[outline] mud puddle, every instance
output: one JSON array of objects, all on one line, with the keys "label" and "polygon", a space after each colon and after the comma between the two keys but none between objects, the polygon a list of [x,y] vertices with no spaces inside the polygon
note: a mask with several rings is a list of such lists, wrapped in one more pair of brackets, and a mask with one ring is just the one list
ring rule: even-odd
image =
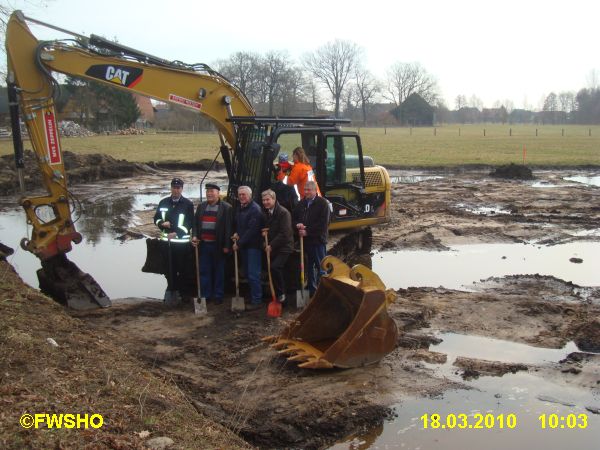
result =
[{"label": "mud puddle", "polygon": [[[596,448],[600,417],[593,413],[600,405],[600,393],[590,396],[589,392],[579,386],[570,386],[542,377],[535,366],[556,365],[579,350],[573,341],[559,349],[540,348],[508,341],[477,336],[451,333],[436,333],[435,338],[443,341],[430,347],[430,351],[446,355],[446,362],[442,364],[423,363],[438,376],[457,381],[467,379],[465,389],[447,391],[433,398],[409,398],[394,406],[395,418],[360,434],[356,434],[329,448],[336,450],[349,449],[442,449],[455,450],[467,448],[504,449],[509,448],[533,448],[562,449],[570,447],[585,449]],[[516,367],[514,374],[480,374],[471,370],[470,375],[464,367],[464,360],[480,362],[497,368],[504,363]],[[432,421],[432,414],[439,414],[439,424]]]},{"label": "mud puddle", "polygon": [[510,275],[533,274],[548,275],[584,286],[600,286],[600,273],[597,269],[600,265],[600,242],[574,242],[573,243],[550,246],[514,244],[481,244],[452,246],[449,251],[426,251],[422,250],[404,251],[389,251],[375,253],[372,258],[373,268],[379,275],[387,286],[395,289],[416,286],[422,287],[427,286],[436,287],[441,286],[451,289],[460,289],[480,280],[493,276],[497,277]]},{"label": "mud puddle", "polygon": [[[535,448],[558,450],[573,448],[590,450],[597,448],[600,417],[591,413],[581,405],[585,404],[585,392],[580,390],[565,390],[554,384],[528,374],[516,374],[497,379],[482,379],[469,383],[473,390],[448,391],[438,398],[433,399],[427,398],[409,399],[394,408],[397,416],[394,420],[364,434],[357,435],[330,448],[335,450],[350,449],[410,449],[414,450],[429,449],[459,450],[468,448],[504,450],[508,448],[522,449]],[[568,406],[557,403],[552,397],[543,395],[547,392],[554,393],[561,388],[561,395],[576,405]],[[433,428],[432,414],[440,415],[440,428]],[[557,421],[557,428],[553,429],[549,427],[549,420]],[[546,428],[542,428],[544,417]],[[426,422],[429,428],[423,428]],[[453,416],[458,419],[454,423]]]},{"label": "mud puddle", "polygon": [[591,176],[587,176],[578,175],[574,176],[565,177],[564,180],[571,181],[578,183],[584,184],[589,186],[593,186],[600,187],[600,175]]},{"label": "mud puddle", "polygon": [[[162,298],[167,283],[163,276],[140,272],[146,256],[146,244],[142,234],[128,234],[130,227],[144,225],[160,200],[169,194],[168,183],[174,174],[166,174],[161,177],[166,181],[161,184],[158,175],[143,175],[134,180],[117,180],[79,185],[76,194],[83,207],[73,215],[77,220],[75,224],[83,239],[69,254],[69,259],[76,263],[82,271],[90,273],[111,299],[134,297],[141,298]],[[25,214],[22,209],[13,207],[15,201],[8,197],[2,197],[0,201],[2,212],[0,216],[0,230],[2,242],[16,251],[8,259],[26,283],[37,288],[39,284],[36,273],[40,266],[39,260],[32,254],[21,249],[19,243],[22,238],[30,236],[31,228],[26,223]],[[188,182],[183,194],[197,202],[201,187],[199,182]],[[198,179],[198,173],[186,172],[174,172],[185,180]],[[52,212],[40,208],[36,214],[46,221],[53,219]],[[222,182],[224,174],[217,174],[210,181]]]},{"label": "mud puddle", "polygon": [[436,339],[441,339],[441,343],[432,346],[430,350],[447,354],[449,363],[459,357],[463,357],[490,360],[509,363],[532,364],[540,364],[548,362],[558,362],[566,357],[570,353],[580,351],[573,341],[569,341],[565,346],[559,349],[534,347],[526,344],[479,336],[450,333],[435,334]]},{"label": "mud puddle", "polygon": [[[73,250],[69,254],[69,259],[77,264],[81,270],[92,275],[110,298],[140,297],[155,298],[162,298],[166,283],[164,277],[157,275],[140,272],[146,256],[146,244],[144,239],[133,239],[122,242],[116,239],[116,233],[112,234],[106,229],[95,229],[93,233],[83,232],[84,240],[79,244],[73,246]],[[23,212],[19,210],[4,211],[0,219],[0,231],[3,243],[12,247],[16,251],[8,259],[24,281],[29,285],[37,288],[39,285],[36,272],[40,267],[40,262],[32,253],[22,250],[19,245],[20,240],[27,235],[27,231]],[[81,220],[87,220],[84,215]]]},{"label": "mud puddle", "polygon": [[413,174],[413,175],[407,174],[409,175],[391,175],[390,179],[392,183],[408,184],[412,184],[419,183],[423,181],[435,180],[442,179],[442,176],[430,175],[417,175]]}]

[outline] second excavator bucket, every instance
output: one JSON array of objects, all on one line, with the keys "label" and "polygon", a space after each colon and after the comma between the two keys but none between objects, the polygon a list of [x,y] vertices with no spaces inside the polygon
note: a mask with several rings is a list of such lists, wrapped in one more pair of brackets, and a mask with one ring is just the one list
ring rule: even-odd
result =
[{"label": "second excavator bucket", "polygon": [[378,276],[364,265],[357,265],[351,268],[333,256],[328,256],[322,260],[322,267],[329,273],[322,277],[317,290],[307,307],[277,336],[270,336],[263,339],[291,361],[297,361],[301,368],[323,369],[359,367],[377,362],[394,349],[397,341],[398,330],[395,321],[388,315],[387,306],[397,297],[393,291],[386,291],[385,286]]}]

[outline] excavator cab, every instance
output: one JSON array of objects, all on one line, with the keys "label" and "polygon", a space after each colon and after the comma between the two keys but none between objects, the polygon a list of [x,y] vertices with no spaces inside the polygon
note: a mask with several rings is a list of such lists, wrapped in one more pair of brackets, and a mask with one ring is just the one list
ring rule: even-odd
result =
[{"label": "excavator cab", "polygon": [[365,266],[357,265],[351,268],[333,256],[328,256],[322,260],[322,267],[329,273],[322,277],[317,290],[307,307],[276,336],[262,338],[281,354],[298,363],[300,368],[321,369],[358,367],[376,363],[395,348],[398,335],[398,331],[395,321],[388,315],[387,306],[393,302],[396,296],[392,290],[386,291],[385,286],[378,276]]},{"label": "excavator cab", "polygon": [[242,185],[250,186],[258,203],[262,191],[273,187],[273,167],[279,153],[286,153],[290,158],[294,147],[304,148],[312,166],[322,194],[328,199],[332,206],[330,230],[359,228],[389,221],[390,188],[391,184],[386,170],[373,164],[372,159],[363,156],[360,136],[352,131],[342,131],[339,126],[351,124],[348,119],[324,118],[289,118],[258,116],[253,117],[238,116],[227,119],[234,124],[238,138],[235,149],[222,148],[222,154],[230,182],[228,192],[228,199],[235,203],[237,196],[237,188]]}]

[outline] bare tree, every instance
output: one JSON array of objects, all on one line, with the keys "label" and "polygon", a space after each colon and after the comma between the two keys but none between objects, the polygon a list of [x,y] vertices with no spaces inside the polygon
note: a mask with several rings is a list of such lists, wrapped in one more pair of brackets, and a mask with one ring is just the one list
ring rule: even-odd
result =
[{"label": "bare tree", "polygon": [[362,113],[363,121],[363,125],[367,125],[367,110],[369,105],[381,90],[381,87],[379,83],[368,70],[360,67],[355,68],[355,91]]},{"label": "bare tree", "polygon": [[355,68],[359,63],[362,51],[354,42],[336,39],[335,41],[329,42],[304,58],[304,65],[308,72],[312,74],[316,80],[326,87],[330,93],[332,97],[334,105],[335,116],[339,118],[340,108],[340,104],[343,92],[351,78]]},{"label": "bare tree", "polygon": [[551,92],[545,99],[543,105],[543,111],[558,111],[558,99],[557,95],[553,92]]},{"label": "bare tree", "polygon": [[475,108],[481,111],[483,108],[483,102],[480,98],[473,94],[470,98],[469,101],[469,106],[473,108]]},{"label": "bare tree", "polygon": [[467,106],[467,101],[466,96],[461,94],[462,95],[458,95],[455,99],[455,108],[457,111],[461,109],[462,108]]},{"label": "bare tree", "polygon": [[317,112],[319,108],[319,103],[320,99],[319,98],[318,87],[313,79],[312,79],[308,82],[307,89],[307,94],[309,95],[311,104],[312,106],[312,113],[314,116]]},{"label": "bare tree", "polygon": [[268,104],[268,114],[273,115],[276,101],[280,99],[285,76],[291,63],[289,55],[284,52],[270,51],[263,57],[259,59],[259,74],[257,86],[259,90],[259,96],[264,102]]},{"label": "bare tree", "polygon": [[216,65],[218,70],[233,83],[251,100],[256,100],[258,93],[258,86],[260,67],[260,58],[258,54],[250,52],[236,52],[227,59],[217,61]]},{"label": "bare tree", "polygon": [[279,96],[281,103],[281,115],[287,115],[296,108],[297,104],[304,99],[307,94],[307,84],[301,69],[297,67],[290,67],[284,72],[280,86]]},{"label": "bare tree", "polygon": [[560,106],[560,110],[568,113],[573,111],[575,108],[575,93],[573,92],[564,91],[558,94],[558,101]]},{"label": "bare tree", "polygon": [[436,80],[418,63],[408,63],[396,62],[387,70],[387,90],[384,96],[398,106],[412,94],[416,93],[430,104],[434,104],[438,94],[438,89]]}]

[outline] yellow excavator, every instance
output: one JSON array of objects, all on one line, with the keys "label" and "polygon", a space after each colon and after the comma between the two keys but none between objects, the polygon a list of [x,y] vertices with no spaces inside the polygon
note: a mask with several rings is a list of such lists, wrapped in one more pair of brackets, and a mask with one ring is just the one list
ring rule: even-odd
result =
[{"label": "yellow excavator", "polygon": [[[25,122],[48,195],[22,198],[21,204],[32,227],[31,237],[22,239],[21,246],[40,258],[43,267],[38,273],[41,289],[72,307],[79,309],[110,305],[110,300],[91,276],[83,273],[66,256],[73,243],[80,243],[83,237],[77,232],[71,216],[71,195],[68,186],[57,123],[55,105],[58,83],[53,76],[54,72],[94,81],[120,89],[141,94],[166,103],[185,107],[209,118],[216,127],[221,142],[220,151],[228,176],[228,199],[236,205],[237,186],[249,185],[258,198],[263,190],[272,187],[274,162],[282,148],[301,146],[306,149],[322,193],[332,205],[331,230],[351,230],[389,221],[390,181],[387,171],[363,155],[360,137],[355,132],[341,130],[350,121],[336,118],[257,116],[253,107],[242,91],[220,74],[205,64],[188,65],[179,61],[169,61],[125,46],[95,35],[85,36],[27,17],[21,11],[14,11],[8,22],[6,32],[6,48],[8,60],[7,84],[17,171],[23,192],[23,147],[20,130],[20,120]],[[70,35],[69,39],[46,41],[38,41],[27,26],[28,21]],[[50,211],[52,217],[40,218],[39,209]],[[361,291],[360,285],[354,285],[354,291]]]}]

